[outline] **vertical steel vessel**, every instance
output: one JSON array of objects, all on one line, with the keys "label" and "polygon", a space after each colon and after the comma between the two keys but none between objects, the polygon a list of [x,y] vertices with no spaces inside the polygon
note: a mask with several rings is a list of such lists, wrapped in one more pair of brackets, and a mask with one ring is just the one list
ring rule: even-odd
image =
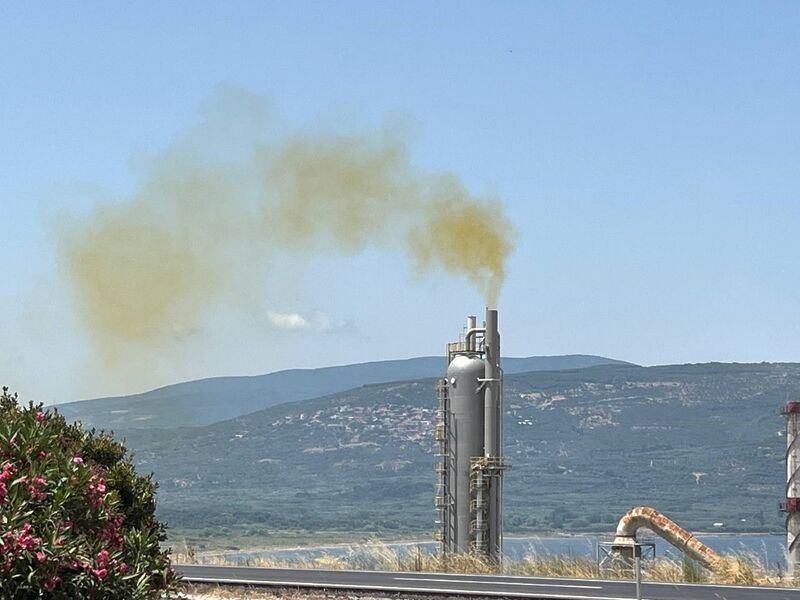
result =
[{"label": "vertical steel vessel", "polygon": [[484,376],[484,360],[468,354],[457,354],[449,364],[446,375],[450,402],[450,427],[454,441],[451,474],[451,483],[453,490],[453,507],[455,526],[454,549],[461,554],[472,550],[471,514],[470,510],[472,499],[470,490],[471,464],[473,457],[483,454],[484,418],[480,379]]},{"label": "vertical steel vessel", "polygon": [[500,363],[500,341],[497,310],[487,308],[484,327],[477,327],[476,316],[468,317],[465,332],[460,340],[447,345],[447,374],[437,385],[438,406],[435,438],[437,442],[437,488],[436,497],[438,537],[442,554],[474,553],[499,563],[502,552],[502,472],[508,467],[502,451],[502,369]]}]

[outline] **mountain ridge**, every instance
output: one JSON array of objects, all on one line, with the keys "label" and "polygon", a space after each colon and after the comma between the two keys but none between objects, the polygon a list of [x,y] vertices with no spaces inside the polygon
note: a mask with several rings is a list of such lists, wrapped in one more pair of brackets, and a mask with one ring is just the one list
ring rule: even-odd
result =
[{"label": "mountain ridge", "polygon": [[[618,517],[633,504],[653,504],[693,531],[715,529],[729,532],[779,530],[782,522],[773,508],[782,495],[785,476],[783,420],[779,413],[787,398],[800,397],[800,363],[704,363],[666,366],[604,365],[580,369],[521,373],[506,376],[504,420],[506,454],[514,463],[506,478],[507,532],[563,531],[582,532],[612,531]],[[433,521],[433,425],[435,402],[432,378],[364,386],[327,396],[272,406],[234,419],[184,431],[140,430],[125,432],[141,469],[152,470],[160,483],[159,514],[195,544],[291,530],[325,532],[326,539],[334,539],[338,532],[383,535],[430,532]]]},{"label": "mountain ridge", "polygon": [[[229,419],[280,403],[313,398],[347,390],[363,385],[441,376],[445,367],[444,357],[428,356],[405,359],[367,362],[307,369],[289,369],[258,375],[213,377],[172,384],[137,394],[81,400],[54,405],[66,418],[80,421],[86,426],[101,429],[140,428],[166,428],[182,426],[201,426]],[[610,364],[632,364],[599,356],[575,354],[552,356],[510,357],[502,359],[506,373],[545,370],[560,370]]]}]

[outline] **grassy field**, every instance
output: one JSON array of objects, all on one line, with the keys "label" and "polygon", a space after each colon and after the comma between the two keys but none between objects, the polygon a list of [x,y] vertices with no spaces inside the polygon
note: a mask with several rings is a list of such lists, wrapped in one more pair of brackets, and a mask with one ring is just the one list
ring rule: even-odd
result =
[{"label": "grassy field", "polygon": [[[504,561],[502,567],[472,555],[461,555],[445,559],[422,550],[400,551],[381,543],[372,543],[363,546],[354,546],[347,556],[323,555],[315,558],[299,560],[253,559],[243,562],[230,563],[222,556],[211,557],[199,555],[192,550],[174,555],[175,562],[186,564],[203,564],[321,569],[377,570],[404,572],[417,572],[495,574],[499,573],[522,576],[630,579],[630,573],[620,569],[601,571],[596,562],[590,558],[540,553],[529,553],[518,559]],[[726,555],[718,568],[712,573],[690,559],[679,560],[663,557],[643,562],[643,580],[661,582],[780,586],[799,586],[800,581],[790,579],[781,571],[768,568],[756,554]]]}]

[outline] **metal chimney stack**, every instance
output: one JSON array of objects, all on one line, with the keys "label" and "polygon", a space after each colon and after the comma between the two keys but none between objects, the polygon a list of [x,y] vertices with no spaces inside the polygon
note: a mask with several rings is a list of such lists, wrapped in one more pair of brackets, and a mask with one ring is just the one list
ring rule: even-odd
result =
[{"label": "metal chimney stack", "polygon": [[786,432],[786,462],[787,474],[786,499],[782,507],[786,515],[787,545],[787,569],[790,577],[800,577],[800,401],[789,401],[783,413],[787,419]]},{"label": "metal chimney stack", "polygon": [[484,327],[477,327],[475,316],[469,316],[463,338],[447,345],[447,375],[437,383],[438,406],[435,438],[438,446],[436,467],[437,483],[436,497],[438,537],[442,554],[474,553],[499,563],[502,556],[502,492],[503,472],[508,466],[502,451],[502,402],[503,392],[497,310],[487,308]]}]

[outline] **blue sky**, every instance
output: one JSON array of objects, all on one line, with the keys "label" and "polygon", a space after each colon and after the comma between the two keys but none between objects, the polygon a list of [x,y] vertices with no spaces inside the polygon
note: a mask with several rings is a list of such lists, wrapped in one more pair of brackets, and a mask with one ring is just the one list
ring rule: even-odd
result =
[{"label": "blue sky", "polygon": [[800,215],[800,36],[800,4],[789,2],[715,2],[693,3],[595,2],[446,3],[86,2],[0,5],[0,206],[4,233],[0,241],[0,378],[28,397],[50,401],[140,390],[177,380],[437,353],[461,325],[461,316],[481,310],[483,299],[462,280],[440,277],[417,280],[404,258],[383,249],[348,258],[320,257],[285,279],[285,290],[268,312],[303,315],[308,328],[256,327],[230,307],[219,306],[208,333],[164,352],[141,357],[144,366],[118,372],[105,368],[83,329],[54,247],[54,231],[63,219],[77,219],[111,197],[121,202],[136,189],[138,159],[160,152],[196,120],[198,110],[220,84],[240,86],[268,98],[283,127],[289,130],[333,122],[358,132],[395,118],[410,124],[413,162],[424,170],[455,172],[474,194],[497,194],[519,231],[500,302],[504,351],[510,355],[596,353],[648,364],[712,361],[800,361],[798,250]]}]

